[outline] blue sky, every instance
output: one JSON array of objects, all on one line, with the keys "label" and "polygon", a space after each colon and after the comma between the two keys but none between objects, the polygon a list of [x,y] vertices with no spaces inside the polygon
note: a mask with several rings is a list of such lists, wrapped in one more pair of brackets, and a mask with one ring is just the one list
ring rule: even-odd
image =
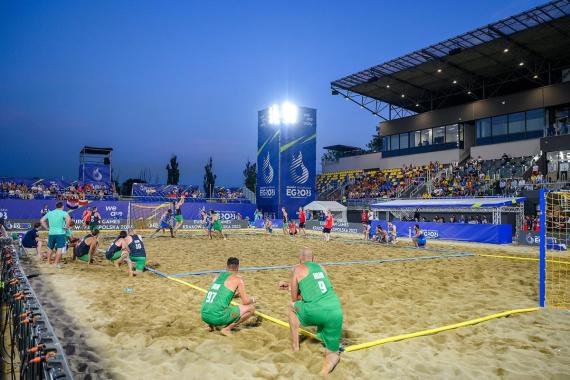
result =
[{"label": "blue sky", "polygon": [[322,146],[338,143],[365,146],[374,132],[378,119],[356,106],[330,94],[330,81],[543,3],[529,0],[509,1],[484,0],[476,1],[250,1],[0,1],[0,135],[3,143],[0,149],[0,176],[30,176],[75,178],[78,170],[78,153],[83,145],[114,147],[114,164],[121,181],[138,175],[141,169],[147,169],[163,183],[166,179],[165,167],[172,152],[179,156],[182,184],[202,184],[203,165],[211,154],[219,185],[241,185],[243,168],[247,159],[254,160],[257,140],[257,111],[277,102],[286,100],[317,109],[319,158]]}]

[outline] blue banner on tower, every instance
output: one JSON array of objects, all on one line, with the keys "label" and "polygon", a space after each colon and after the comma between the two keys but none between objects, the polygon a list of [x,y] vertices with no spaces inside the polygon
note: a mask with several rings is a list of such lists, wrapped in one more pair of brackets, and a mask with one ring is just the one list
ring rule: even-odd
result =
[{"label": "blue banner on tower", "polygon": [[110,166],[109,165],[93,163],[86,163],[80,166],[80,171],[79,180],[85,183],[103,183],[109,185],[111,182]]},{"label": "blue banner on tower", "polygon": [[279,143],[280,125],[269,124],[269,109],[258,112],[258,139],[257,162],[257,176],[256,195],[257,205],[264,213],[275,214],[278,212],[279,204]]},{"label": "blue banner on tower", "polygon": [[316,192],[316,109],[299,107],[296,123],[281,126],[280,149],[280,203],[287,211],[291,218],[295,218],[298,208],[306,205],[315,200]]}]

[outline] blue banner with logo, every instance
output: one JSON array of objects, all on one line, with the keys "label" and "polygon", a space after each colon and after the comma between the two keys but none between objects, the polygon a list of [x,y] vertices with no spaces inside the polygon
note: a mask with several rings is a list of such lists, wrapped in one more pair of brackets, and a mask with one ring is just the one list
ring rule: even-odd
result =
[{"label": "blue banner with logo", "polygon": [[79,180],[85,183],[100,183],[110,185],[111,181],[111,176],[110,165],[101,164],[93,163],[85,163],[80,166]]},{"label": "blue banner with logo", "polygon": [[[428,240],[433,239],[455,240],[472,242],[496,244],[512,244],[512,226],[509,224],[470,224],[460,223],[408,222],[396,221],[392,223],[395,224],[397,229],[397,236],[404,237],[412,237],[414,234],[414,226],[418,223]],[[385,229],[388,227],[386,221],[378,221],[376,220],[371,222],[371,231],[375,234],[377,225],[379,224]]]},{"label": "blue banner with logo", "polygon": [[258,139],[257,162],[257,176],[256,195],[257,205],[264,213],[277,214],[279,207],[279,143],[281,130],[279,125],[274,125],[269,123],[269,110],[258,111]]},{"label": "blue banner with logo", "polygon": [[299,208],[315,200],[316,194],[316,110],[309,108],[299,107],[298,112],[298,118],[295,124],[287,125],[283,125],[281,129],[280,148],[280,166],[281,170],[280,177],[280,199],[282,207],[285,207],[289,215],[294,218]]}]

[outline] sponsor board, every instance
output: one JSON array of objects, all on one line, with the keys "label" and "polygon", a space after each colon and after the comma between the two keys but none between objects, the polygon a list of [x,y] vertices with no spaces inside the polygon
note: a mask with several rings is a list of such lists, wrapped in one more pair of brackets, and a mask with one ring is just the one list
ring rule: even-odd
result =
[{"label": "sponsor board", "polygon": [[[363,229],[363,225],[359,223],[337,222],[335,221],[333,225],[332,233],[345,233],[362,234],[364,230]],[[325,221],[307,221],[305,224],[305,228],[308,230],[318,231],[322,231]]]},{"label": "sponsor board", "polygon": [[540,234],[539,232],[527,231],[520,231],[519,233],[518,240],[518,244],[525,245],[538,246],[540,243]]}]

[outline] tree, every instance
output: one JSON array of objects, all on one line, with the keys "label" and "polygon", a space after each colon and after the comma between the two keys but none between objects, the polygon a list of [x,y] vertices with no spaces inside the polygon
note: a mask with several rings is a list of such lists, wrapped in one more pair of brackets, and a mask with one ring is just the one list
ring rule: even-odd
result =
[{"label": "tree", "polygon": [[172,155],[172,156],[169,163],[166,168],[167,172],[167,184],[170,185],[178,185],[180,173],[176,155]]},{"label": "tree", "polygon": [[210,157],[205,167],[205,172],[203,182],[204,191],[206,196],[206,198],[212,198],[212,197],[214,190],[216,178],[216,176],[213,172],[213,162],[212,157]]},{"label": "tree", "polygon": [[132,192],[132,187],[134,183],[148,183],[144,180],[139,178],[130,178],[123,182],[123,183],[121,187],[121,194],[125,196],[130,196]]},{"label": "tree", "polygon": [[371,151],[374,152],[378,152],[382,151],[383,145],[383,140],[382,136],[379,135],[381,134],[377,134],[373,135],[372,140],[367,144],[367,148]]},{"label": "tree", "polygon": [[247,188],[253,192],[255,192],[256,184],[257,171],[257,167],[256,163],[252,163],[248,160],[246,164],[246,166],[243,172],[244,178],[244,183],[246,187]]}]

